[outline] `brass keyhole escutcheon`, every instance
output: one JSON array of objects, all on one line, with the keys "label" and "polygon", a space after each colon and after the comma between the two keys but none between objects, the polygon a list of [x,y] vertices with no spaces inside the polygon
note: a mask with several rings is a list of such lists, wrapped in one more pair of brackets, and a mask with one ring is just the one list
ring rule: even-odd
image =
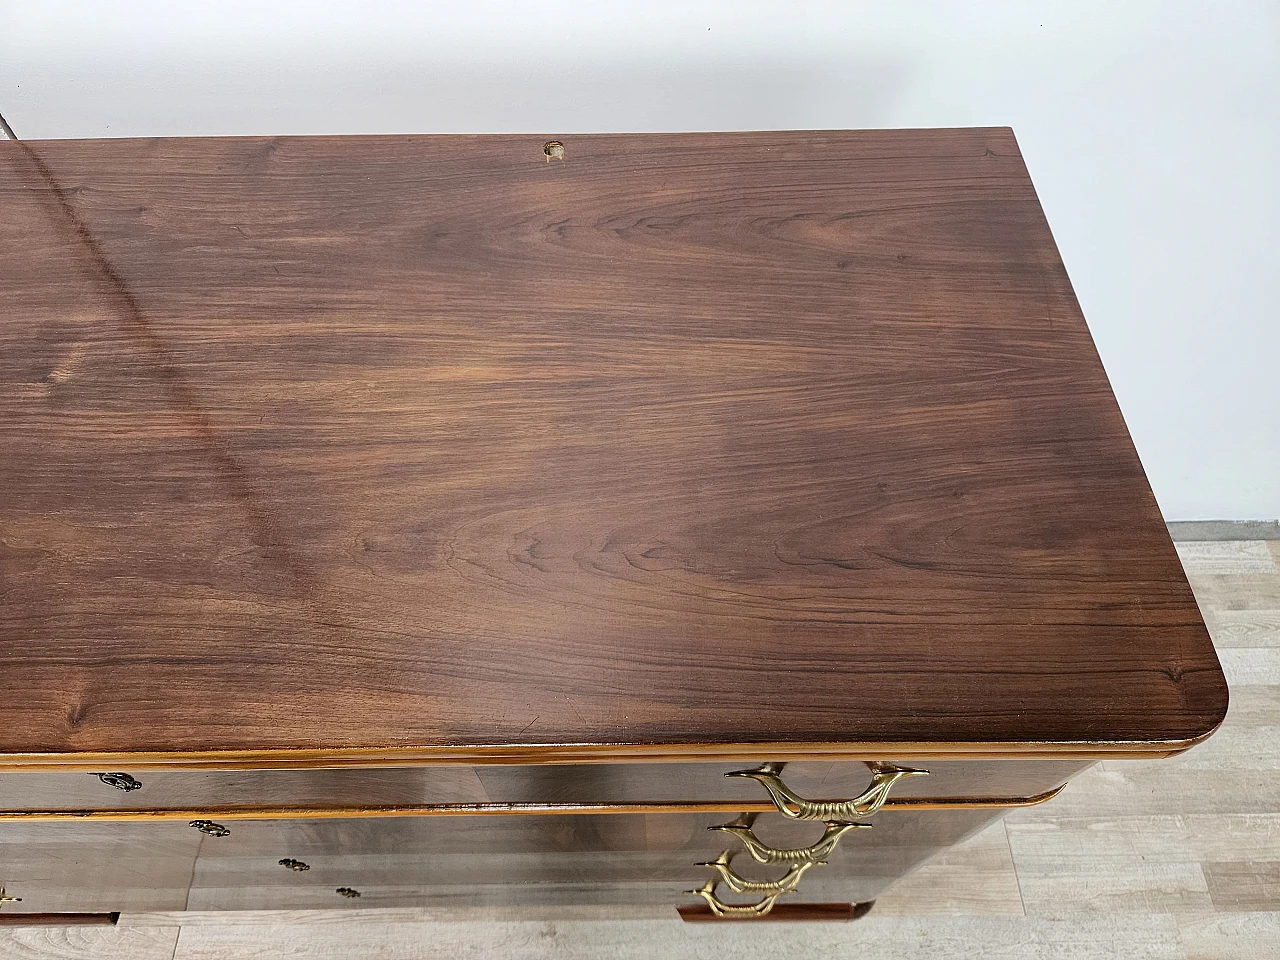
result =
[{"label": "brass keyhole escutcheon", "polygon": [[565,155],[565,148],[563,142],[556,140],[548,140],[543,147],[543,152],[548,164],[552,159],[563,160]]},{"label": "brass keyhole escutcheon", "polygon": [[310,865],[304,862],[290,858],[285,858],[278,861],[279,865],[295,872],[303,872],[311,869]]},{"label": "brass keyhole escutcheon", "polygon": [[347,898],[358,898],[362,895],[359,891],[349,887],[338,887],[335,892],[340,895]]},{"label": "brass keyhole escutcheon", "polygon": [[120,772],[100,772],[91,774],[99,778],[102,783],[123,791],[128,792],[141,789],[144,784],[126,773]]},{"label": "brass keyhole escutcheon", "polygon": [[208,820],[192,820],[189,825],[207,836],[216,837],[224,837],[230,834],[230,829],[218,823]]}]

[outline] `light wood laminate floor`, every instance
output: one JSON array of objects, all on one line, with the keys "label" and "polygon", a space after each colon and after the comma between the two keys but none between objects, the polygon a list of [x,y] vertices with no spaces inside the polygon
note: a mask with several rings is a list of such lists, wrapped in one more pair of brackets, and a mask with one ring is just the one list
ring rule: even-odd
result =
[{"label": "light wood laminate floor", "polygon": [[[0,928],[0,958],[126,958],[140,960],[243,960],[265,958],[380,960],[431,958],[616,958],[847,957],[865,960],[1000,958],[1212,960],[1280,958],[1280,540],[1180,541],[1179,549],[1231,684],[1232,704],[1225,726],[1206,744],[1172,761],[1106,761],[1073,781],[1058,799],[1019,811],[911,876],[878,902],[872,914],[854,923],[686,925],[674,919],[674,911],[647,909],[606,920],[591,911],[368,910],[349,912],[140,914],[122,917],[117,927]],[[1179,525],[1178,535],[1194,536],[1194,526]]]}]

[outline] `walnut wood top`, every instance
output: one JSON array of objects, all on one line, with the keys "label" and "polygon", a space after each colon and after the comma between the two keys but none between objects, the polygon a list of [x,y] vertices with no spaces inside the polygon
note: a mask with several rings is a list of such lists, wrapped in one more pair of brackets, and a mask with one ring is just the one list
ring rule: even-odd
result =
[{"label": "walnut wood top", "polygon": [[965,130],[564,137],[564,159],[548,160],[538,136],[131,140],[0,143],[0,747],[8,763],[90,760],[101,754],[194,760],[488,757],[539,759],[780,754],[1167,753],[1208,734],[1226,712],[1221,671],[1107,381],[1010,130]]}]

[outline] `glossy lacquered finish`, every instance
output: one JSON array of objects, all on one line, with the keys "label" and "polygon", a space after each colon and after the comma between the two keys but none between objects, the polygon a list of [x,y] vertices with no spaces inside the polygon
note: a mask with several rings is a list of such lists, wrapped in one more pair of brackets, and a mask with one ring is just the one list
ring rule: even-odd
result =
[{"label": "glossy lacquered finish", "polygon": [[[755,863],[733,836],[709,828],[735,819],[725,814],[610,814],[587,816],[481,816],[327,820],[235,821],[210,834],[184,823],[138,824],[78,822],[54,824],[0,824],[0,864],[7,889],[21,901],[3,906],[7,915],[64,911],[307,908],[347,905],[358,907],[438,903],[495,904],[572,904],[677,903],[689,900],[682,891],[715,876],[703,863],[725,850],[734,851],[733,870],[750,879],[770,879],[782,871]],[[917,864],[1002,815],[998,809],[885,812],[868,819],[870,826],[843,837],[825,865],[810,870],[792,900],[845,898],[868,901]],[[784,848],[811,844],[823,834],[823,826],[764,814],[752,826],[760,841]],[[359,897],[337,894],[339,888],[358,892]]]},{"label": "glossy lacquered finish", "polygon": [[0,887],[19,901],[0,904],[0,914],[86,913],[155,910],[185,910],[186,896],[202,835],[183,822],[137,824],[84,822],[64,824],[34,824],[0,823]]},{"label": "glossy lacquered finish", "polygon": [[[380,820],[245,822],[232,825],[230,836],[202,844],[189,899],[191,909],[246,909],[256,902],[278,909],[333,905],[333,891],[342,885],[360,891],[359,906],[398,905],[415,902],[500,903],[677,903],[688,900],[683,891],[715,875],[700,864],[726,849],[742,851],[733,838],[708,828],[733,820],[729,815],[600,815],[596,816],[419,818]],[[999,816],[998,810],[885,813],[868,821],[873,826],[844,838],[826,865],[810,870],[792,899],[871,899],[908,869]],[[762,815],[756,828],[763,840],[783,847],[810,844],[823,833],[822,825],[789,823],[776,815]],[[749,878],[772,878],[783,871],[760,865],[740,851],[732,866]],[[309,865],[307,872],[284,869],[269,855],[281,850]],[[754,899],[749,894],[731,898],[738,902]]]},{"label": "glossy lacquered finish", "polygon": [[854,918],[895,879],[1015,805],[1043,800],[1098,757],[1169,755],[1208,736],[1227,709],[1222,673],[1116,405],[1010,130],[965,130],[628,136],[263,138],[0,143],[0,882],[3,914],[454,904],[682,904],[685,918]]},{"label": "glossy lacquered finish", "polygon": [[406,759],[714,759],[1168,753],[1208,735],[1226,710],[1223,676],[1109,387],[1010,130],[963,130],[566,137],[554,160],[537,137],[267,138],[0,143],[0,491],[0,754],[7,763],[210,763]]},{"label": "glossy lacquered finish", "polygon": [[[874,902],[860,904],[846,903],[811,903],[797,904],[787,903],[776,906],[764,920],[769,921],[823,921],[846,922],[864,915],[872,908]],[[678,907],[679,916],[686,922],[721,922],[722,918],[717,916],[705,905],[694,905]]]},{"label": "glossy lacquered finish", "polygon": [[[759,783],[726,774],[755,768],[751,763],[691,763],[447,765],[313,769],[99,771],[0,771],[0,822],[8,811],[58,811],[230,810],[246,807],[293,807],[300,811],[342,808],[524,804],[601,805],[718,803],[728,805],[754,803],[772,806],[768,793]],[[928,762],[917,766],[929,774],[894,783],[888,801],[893,806],[921,801],[965,803],[982,800],[1009,805],[1039,797],[1059,787],[1088,763],[1077,760],[956,760]],[[872,774],[868,764],[855,761],[801,761],[784,765],[785,784],[812,798],[851,798],[867,790]]]}]

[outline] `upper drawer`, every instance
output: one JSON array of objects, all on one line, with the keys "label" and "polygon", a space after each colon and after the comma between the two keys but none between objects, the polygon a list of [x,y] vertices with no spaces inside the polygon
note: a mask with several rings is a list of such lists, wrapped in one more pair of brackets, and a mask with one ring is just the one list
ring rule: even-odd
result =
[{"label": "upper drawer", "polygon": [[[167,770],[80,772],[9,771],[0,774],[0,811],[135,810],[139,809],[212,810],[244,807],[335,808],[493,804],[603,805],[706,804],[742,805],[768,803],[770,796],[760,782],[723,775],[758,763],[663,763],[365,767],[243,770]],[[1050,792],[1088,764],[1078,760],[978,761],[966,760],[901,764],[929,773],[897,781],[890,792],[890,807],[905,802],[1024,801]],[[814,800],[844,800],[861,794],[871,782],[870,765],[857,761],[801,761],[783,765],[780,778],[795,794]]]}]

